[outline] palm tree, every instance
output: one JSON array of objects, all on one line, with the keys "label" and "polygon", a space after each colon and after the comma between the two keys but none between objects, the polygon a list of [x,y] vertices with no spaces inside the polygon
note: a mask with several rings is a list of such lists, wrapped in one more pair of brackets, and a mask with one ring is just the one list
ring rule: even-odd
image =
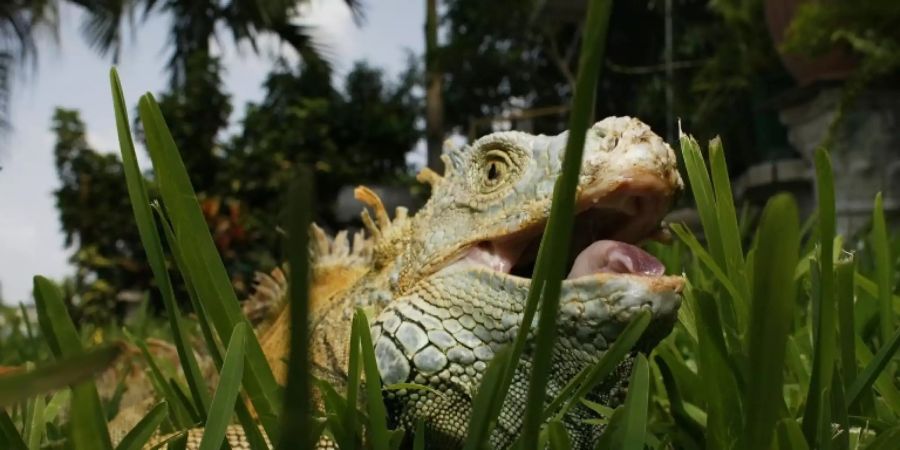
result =
[{"label": "palm tree", "polygon": [[[10,74],[14,68],[35,60],[36,50],[34,32],[39,25],[46,24],[56,31],[56,12],[61,1],[80,6],[87,13],[82,28],[86,40],[103,55],[111,55],[116,62],[121,49],[123,30],[134,22],[134,14],[138,13],[145,19],[157,14],[167,15],[171,18],[170,45],[172,49],[169,64],[171,90],[176,91],[182,88],[188,80],[191,62],[210,57],[210,41],[220,38],[218,30],[226,30],[235,42],[249,42],[256,51],[259,37],[266,34],[274,36],[294,49],[306,61],[324,62],[321,52],[310,37],[308,28],[293,22],[301,13],[301,7],[309,4],[309,0],[37,0],[1,0],[0,5],[0,126],[9,121],[4,120],[10,92]],[[357,22],[362,19],[360,0],[343,0],[353,12]]]},{"label": "palm tree", "polygon": [[[322,60],[322,54],[310,37],[308,28],[293,22],[300,14],[301,7],[308,5],[310,0],[67,0],[83,7],[89,14],[84,26],[85,36],[101,54],[113,54],[114,61],[121,48],[121,32],[126,19],[130,22],[134,13],[139,12],[144,19],[155,14],[167,15],[171,20],[170,38],[171,54],[169,63],[170,75],[170,87],[176,88],[185,82],[190,61],[198,55],[210,55],[210,41],[220,39],[218,30],[226,30],[236,43],[249,42],[256,51],[259,37],[263,35],[272,35],[295,50],[305,60]],[[362,19],[360,0],[342,0],[352,10],[357,21]]]},{"label": "palm tree", "polygon": [[48,25],[51,30],[55,30],[56,18],[55,2],[51,0],[7,0],[0,3],[0,132],[4,131],[9,123],[7,116],[13,70],[19,67],[25,67],[34,62],[36,53],[35,34],[41,25]]}]

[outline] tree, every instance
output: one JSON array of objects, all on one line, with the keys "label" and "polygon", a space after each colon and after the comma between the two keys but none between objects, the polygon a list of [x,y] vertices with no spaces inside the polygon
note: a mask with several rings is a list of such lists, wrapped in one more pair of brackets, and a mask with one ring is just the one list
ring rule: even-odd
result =
[{"label": "tree", "polygon": [[[759,159],[754,121],[761,112],[774,117],[774,111],[766,111],[757,93],[766,83],[786,77],[766,34],[760,0],[674,0],[673,78],[667,81],[665,70],[665,18],[664,1],[645,2],[614,1],[607,40],[606,59],[598,84],[596,116],[627,115],[639,117],[660,133],[667,129],[666,86],[671,82],[674,98],[673,116],[682,119],[683,126],[702,139],[721,134],[728,143],[730,163],[736,171]],[[539,0],[447,0],[443,17],[446,39],[440,53],[445,74],[445,126],[465,132],[473,119],[497,116],[519,109],[533,109],[567,105],[571,94],[581,36],[579,12],[564,8],[579,2],[550,2]],[[535,132],[557,133],[566,126],[561,115],[549,115],[532,121]]]},{"label": "tree", "polygon": [[15,69],[34,61],[36,54],[35,34],[42,25],[46,25],[53,29],[56,23],[55,1],[47,0],[8,0],[0,3],[0,131],[8,127],[9,123],[6,117],[11,91],[12,75]]},{"label": "tree", "polygon": [[66,246],[76,248],[69,261],[77,268],[72,283],[77,296],[69,301],[78,304],[79,316],[101,321],[108,319],[121,304],[120,300],[140,298],[151,280],[137,231],[132,218],[122,165],[115,154],[97,152],[87,144],[85,127],[77,111],[58,108],[53,115],[52,130],[56,134],[55,163],[61,185],[54,193]]},{"label": "tree", "polygon": [[339,189],[344,186],[367,183],[393,183],[408,178],[405,156],[413,147],[421,134],[416,122],[421,113],[420,100],[415,94],[415,88],[420,85],[418,69],[411,61],[410,66],[393,85],[387,83],[382,72],[363,63],[357,63],[346,77],[342,93],[330,87],[331,71],[324,65],[305,64],[298,70],[283,68],[270,74],[266,82],[266,97],[261,103],[249,105],[243,124],[243,131],[225,146],[225,160],[232,168],[221,172],[231,178],[239,169],[246,184],[228,184],[227,177],[221,181],[230,194],[255,205],[266,205],[276,209],[268,211],[270,218],[278,213],[277,200],[286,187],[295,165],[302,164],[315,168],[317,191],[317,220],[331,226],[336,226],[331,209]]},{"label": "tree", "polygon": [[[331,87],[331,72],[326,65],[305,63],[296,69],[282,66],[268,75],[265,98],[257,104],[250,104],[241,125],[242,130],[220,142],[216,135],[227,119],[227,96],[216,97],[217,89],[207,90],[208,86],[219,84],[217,68],[202,60],[203,66],[187,73],[206,75],[195,84],[190,77],[180,95],[164,95],[161,100],[173,114],[165,116],[174,136],[188,142],[186,136],[196,136],[195,146],[213,149],[201,156],[181,148],[189,173],[198,186],[201,208],[238,294],[247,295],[253,272],[268,270],[280,262],[280,214],[284,206],[282,197],[299,164],[314,168],[317,184],[317,222],[332,229],[338,227],[332,212],[335,196],[344,187],[364,183],[401,183],[410,181],[404,157],[422,135],[417,126],[421,101],[415,94],[421,84],[417,66],[411,65],[395,82],[388,82],[380,70],[358,63],[346,77],[341,91]],[[71,260],[77,269],[72,288],[76,312],[97,321],[109,320],[122,299],[132,299],[149,290],[156,299],[128,202],[121,163],[116,156],[97,152],[86,143],[84,125],[74,111],[58,110],[52,126],[57,136],[56,156],[61,185],[55,196],[68,246],[75,248]],[[203,117],[203,122],[192,122],[186,119],[191,113]]]}]

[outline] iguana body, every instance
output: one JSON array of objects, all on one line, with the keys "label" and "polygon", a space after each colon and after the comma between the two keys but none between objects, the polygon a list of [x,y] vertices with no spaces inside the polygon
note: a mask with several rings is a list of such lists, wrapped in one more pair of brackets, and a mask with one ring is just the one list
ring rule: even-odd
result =
[{"label": "iguana body", "polygon": [[[344,233],[332,240],[315,228],[313,243],[314,266],[311,313],[311,359],[314,375],[339,387],[346,382],[349,329],[354,310],[362,306],[373,313],[371,328],[379,370],[385,384],[418,383],[433,389],[385,391],[391,425],[412,429],[417,420],[424,420],[428,449],[459,448],[465,436],[472,399],[485,368],[497,350],[513,340],[520,324],[535,254],[549,211],[554,183],[558,177],[567,134],[548,136],[502,131],[484,137],[464,148],[447,150],[443,158],[447,170],[443,177],[427,169],[418,177],[432,186],[432,197],[414,217],[401,208],[391,220],[377,196],[367,188],[359,188],[356,196],[373,210],[362,214],[369,238],[356,237],[352,246]],[[682,185],[673,151],[642,122],[631,118],[609,118],[592,126],[587,136],[577,198],[578,215],[572,239],[569,275],[562,285],[558,339],[547,393],[552,397],[581,369],[597,360],[639,309],[650,310],[654,320],[641,345],[649,348],[670,331],[680,301],[681,277],[663,276],[661,263],[632,245],[659,232],[660,220]],[[523,355],[491,441],[493,448],[507,448],[521,427],[530,363],[530,346]],[[284,359],[288,356],[286,309],[261,336],[261,342],[278,380],[285,380]],[[563,419],[576,449],[593,448],[602,429],[583,423],[589,412],[576,408]],[[630,359],[590,395],[595,400],[613,407],[622,399],[630,370]],[[264,281],[261,295],[283,295],[283,285],[276,277]]]}]

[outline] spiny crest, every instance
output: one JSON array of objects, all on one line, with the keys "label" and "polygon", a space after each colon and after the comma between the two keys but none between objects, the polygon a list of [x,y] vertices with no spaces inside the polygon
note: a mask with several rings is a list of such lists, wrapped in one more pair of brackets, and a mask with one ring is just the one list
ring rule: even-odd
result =
[{"label": "spiny crest", "polygon": [[312,224],[310,230],[311,235],[310,250],[312,260],[313,274],[331,269],[335,267],[358,267],[367,266],[371,260],[372,254],[372,241],[366,238],[361,230],[353,234],[352,245],[347,230],[342,230],[332,237],[316,224]]},{"label": "spiny crest", "polygon": [[372,258],[375,268],[381,268],[395,258],[402,249],[403,242],[408,236],[409,219],[407,207],[396,207],[395,218],[391,220],[381,199],[376,192],[366,186],[359,186],[354,191],[355,198],[371,208],[375,216],[374,220],[368,209],[364,209],[361,214],[361,218],[366,229],[372,238]]},{"label": "spiny crest", "polygon": [[287,268],[276,267],[270,273],[258,272],[254,273],[254,284],[252,293],[242,304],[242,311],[255,327],[271,321],[273,311],[278,311],[280,306],[287,297],[288,282],[285,272]]}]

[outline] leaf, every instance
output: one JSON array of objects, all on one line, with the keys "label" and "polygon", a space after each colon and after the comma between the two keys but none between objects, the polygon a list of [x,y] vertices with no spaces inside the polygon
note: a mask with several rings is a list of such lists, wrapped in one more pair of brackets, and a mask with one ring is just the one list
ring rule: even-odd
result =
[{"label": "leaf", "polygon": [[836,266],[836,292],[838,330],[838,339],[841,369],[841,378],[844,384],[843,389],[845,393],[850,388],[850,384],[857,378],[857,372],[855,346],[854,295],[855,291],[854,274],[856,270],[855,258],[851,253],[840,259]]},{"label": "leaf", "polygon": [[380,375],[378,370],[368,322],[363,309],[357,309],[353,321],[360,343],[351,343],[351,345],[360,345],[363,371],[365,375],[366,407],[369,415],[368,436],[374,450],[390,450],[389,439],[387,424],[387,414],[385,409],[381,392],[381,384]]},{"label": "leaf", "polygon": [[552,420],[546,424],[550,450],[568,450],[572,448],[571,440],[563,424],[558,420]]},{"label": "leaf", "polygon": [[0,408],[0,443],[4,444],[3,447],[10,450],[29,450],[27,445],[23,440],[6,410]]},{"label": "leaf", "polygon": [[121,84],[116,69],[110,70],[110,81],[113,98],[116,121],[124,172],[131,205],[143,247],[166,308],[174,342],[180,362],[193,398],[193,407],[198,413],[201,420],[205,420],[209,402],[208,388],[189,344],[187,333],[184,328],[182,315],[175,301],[175,296],[171,281],[168,275],[162,244],[150,205],[149,196],[138,163],[129,127],[129,121]]},{"label": "leaf", "polygon": [[692,294],[696,297],[698,334],[697,361],[699,378],[705,382],[708,420],[707,425],[707,448],[731,448],[741,439],[743,423],[745,416],[740,399],[742,390],[737,379],[739,372],[730,358],[723,336],[722,328],[714,300],[708,292],[694,288]]},{"label": "leaf", "polygon": [[424,422],[421,418],[416,421],[416,429],[414,439],[413,450],[425,450],[425,431]]},{"label": "leaf", "polygon": [[859,400],[861,395],[865,390],[870,389],[873,384],[891,360],[900,347],[900,329],[898,329],[886,344],[882,346],[874,357],[851,385],[847,393],[847,402],[848,408],[853,406]]},{"label": "leaf", "polygon": [[721,139],[716,137],[709,144],[709,153],[710,167],[715,193],[716,215],[725,265],[730,279],[734,282],[740,295],[734,298],[737,315],[737,328],[742,331],[746,325],[750,313],[749,308],[750,289],[747,275],[744,270],[745,263],[742,245],[742,238],[738,224],[730,182]]},{"label": "leaf", "polygon": [[892,306],[893,276],[894,269],[887,232],[882,195],[880,191],[876,196],[873,210],[872,227],[870,238],[871,247],[875,260],[876,279],[878,287],[878,298],[880,327],[882,342],[887,343],[894,331],[894,315]]},{"label": "leaf", "polygon": [[244,360],[247,337],[249,333],[248,328],[245,324],[239,324],[235,327],[228,344],[220,376],[219,382],[211,402],[209,415],[205,424],[203,436],[199,446],[199,450],[218,450],[223,444],[226,432],[233,416],[234,408],[241,386],[241,381],[244,371]]},{"label": "leaf", "polygon": [[191,411],[187,408],[161,371],[155,359],[149,351],[144,340],[132,335],[128,330],[124,330],[125,335],[139,348],[150,370],[149,374],[159,395],[165,399],[167,404],[171,411],[170,418],[175,426],[179,428],[187,428],[194,424]]},{"label": "leaf", "polygon": [[483,443],[486,443],[493,426],[490,422],[496,419],[492,417],[491,405],[499,401],[495,398],[500,394],[501,379],[506,365],[510,363],[508,355],[511,350],[507,346],[499,350],[488,364],[481,381],[474,395],[466,434],[467,438],[464,450],[481,450]]},{"label": "leaf", "polygon": [[490,434],[490,430],[499,414],[523,351],[532,321],[540,303],[541,313],[539,318],[526,401],[525,413],[522,428],[524,449],[534,448],[537,444],[552,354],[556,333],[556,313],[558,309],[562,277],[569,247],[567,243],[574,223],[574,205],[586,134],[592,118],[595,102],[596,86],[602,64],[612,0],[597,0],[588,5],[578,69],[573,95],[568,137],[560,175],[555,184],[549,218],[538,252],[534,273],[523,313],[523,318],[509,356],[511,362],[503,365],[497,395],[491,397],[488,404],[487,428],[484,432],[468,436],[466,448],[481,448]]},{"label": "leaf", "polygon": [[900,439],[900,424],[880,433],[876,438],[867,444],[864,448],[864,450],[892,450],[896,449],[897,443]]},{"label": "leaf", "polygon": [[[151,158],[165,209],[169,214],[178,250],[183,258],[185,274],[189,277],[204,311],[208,316],[219,337],[230,335],[235,326],[241,323],[249,327],[247,319],[243,316],[229,278],[211,236],[201,211],[184,165],[156,102],[149,93],[141,98],[139,109]],[[249,335],[247,345],[247,368],[244,378],[244,386],[252,402],[261,423],[270,437],[274,438],[278,433],[279,388],[255,335]]]},{"label": "leaf", "polygon": [[820,404],[820,393],[826,388],[830,388],[835,365],[835,349],[836,345],[835,320],[836,311],[834,285],[833,248],[835,229],[835,199],[832,168],[830,158],[824,149],[819,148],[815,157],[818,192],[819,224],[818,282],[813,278],[813,294],[814,310],[818,311],[817,320],[813,324],[814,330],[813,365],[804,414],[803,427],[804,434],[812,446],[825,445],[816,438],[824,433],[821,427],[830,427],[831,419],[821,414],[821,410],[825,405]]},{"label": "leaf", "polygon": [[777,431],[778,437],[779,449],[790,450],[808,450],[809,448],[802,431],[800,427],[793,418],[787,418],[778,422]]},{"label": "leaf", "polygon": [[278,449],[302,448],[312,445],[310,434],[312,409],[309,366],[310,352],[309,337],[310,272],[309,253],[309,228],[311,223],[313,191],[312,174],[309,170],[299,170],[288,192],[286,213],[288,234],[284,251],[288,257],[290,270],[289,274],[290,352],[288,362],[288,372],[283,404],[281,433]]},{"label": "leaf", "polygon": [[782,410],[785,359],[787,339],[791,328],[796,294],[796,285],[793,274],[799,258],[800,237],[798,211],[793,199],[786,194],[779,194],[769,200],[762,216],[756,248],[751,313],[748,335],[749,366],[753,373],[746,373],[747,387],[744,403],[746,408],[745,442],[748,448],[768,448],[772,440],[774,428]]},{"label": "leaf", "polygon": [[[36,275],[34,282],[35,305],[38,313],[38,320],[44,337],[57,359],[84,354],[80,338],[68,313],[57,288],[48,279]],[[99,396],[96,387],[92,381],[86,381],[72,387],[69,429],[72,445],[75,450],[112,450],[112,445]]]},{"label": "leaf", "polygon": [[125,436],[117,446],[115,450],[141,450],[149,440],[162,422],[167,416],[167,406],[164,401],[154,406]]},{"label": "leaf", "polygon": [[651,318],[649,311],[642,310],[638,312],[618,337],[596,363],[584,369],[571,380],[567,384],[545,410],[544,419],[548,418],[559,408],[555,415],[557,420],[561,419],[574,405],[595,387],[604,381],[615,368],[623,361],[650,324]]},{"label": "leaf", "polygon": [[31,371],[0,377],[0,407],[11,406],[16,403],[34,396],[67,387],[91,379],[93,375],[103,370],[116,359],[121,352],[121,347],[116,345],[90,351],[61,359]]},{"label": "leaf", "polygon": [[680,137],[681,152],[693,195],[706,239],[712,256],[719,267],[725,267],[724,249],[722,249],[720,232],[717,223],[717,209],[715,203],[715,196],[707,167],[698,144],[694,138],[682,133]]},{"label": "leaf", "polygon": [[687,411],[676,382],[671,370],[668,364],[663,357],[656,355],[655,360],[664,384],[670,405],[669,409],[676,424],[692,442],[694,447],[699,448],[705,448],[705,428],[692,417]]},{"label": "leaf", "polygon": [[625,450],[643,450],[646,441],[649,393],[649,369],[646,357],[639,352],[636,357],[623,410],[623,419],[621,431],[621,439],[614,448]]},{"label": "leaf", "polygon": [[31,401],[31,410],[28,419],[28,426],[26,426],[26,431],[29,450],[39,450],[42,438],[46,427],[46,423],[43,419],[44,411],[46,404],[44,396],[38,396]]}]

